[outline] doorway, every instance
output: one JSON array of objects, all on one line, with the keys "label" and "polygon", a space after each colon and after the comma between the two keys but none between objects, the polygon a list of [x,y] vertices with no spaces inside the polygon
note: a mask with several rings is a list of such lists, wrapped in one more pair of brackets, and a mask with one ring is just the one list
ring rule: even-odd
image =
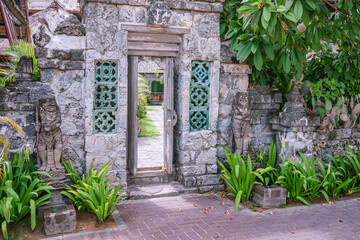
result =
[{"label": "doorway", "polygon": [[[128,168],[131,175],[136,176],[137,172],[148,171],[166,171],[167,174],[172,174],[173,168],[173,129],[177,119],[174,109],[174,59],[170,57],[164,58],[165,67],[162,69],[162,73],[157,74],[159,81],[151,80],[149,84],[149,77],[144,74],[139,74],[139,56],[130,56],[128,63],[129,65],[128,78]],[[144,100],[147,106],[144,107]]]}]

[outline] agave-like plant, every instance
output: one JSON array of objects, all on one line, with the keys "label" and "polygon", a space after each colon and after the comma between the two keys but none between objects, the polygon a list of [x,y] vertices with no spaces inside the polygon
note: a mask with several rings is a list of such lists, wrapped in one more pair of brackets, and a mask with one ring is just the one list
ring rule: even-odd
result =
[{"label": "agave-like plant", "polygon": [[239,206],[240,202],[246,202],[250,198],[254,184],[260,184],[259,182],[255,182],[255,178],[258,177],[262,181],[264,181],[262,176],[257,172],[253,171],[253,167],[251,159],[249,155],[247,157],[247,165],[238,152],[233,154],[229,153],[223,145],[223,148],[226,156],[226,160],[230,167],[230,171],[217,159],[218,163],[222,169],[221,171],[222,175],[221,177],[226,183],[229,187],[231,193],[227,194],[235,197],[235,212],[237,211]]},{"label": "agave-like plant", "polygon": [[34,163],[31,159],[31,156],[25,151],[21,151],[20,153],[16,153],[11,161],[8,160],[6,155],[4,155],[4,162],[3,166],[4,170],[4,175],[0,181],[0,217],[2,232],[5,239],[8,239],[7,226],[10,223],[17,223],[30,213],[31,219],[31,227],[33,231],[36,226],[36,209],[48,203],[52,195],[50,190],[54,189],[49,183],[45,183],[37,176],[40,174],[50,177],[48,173],[40,171],[35,171]]},{"label": "agave-like plant", "polygon": [[66,185],[66,191],[60,192],[71,199],[77,207],[78,211],[90,211],[94,212],[100,222],[102,222],[115,211],[116,204],[124,199],[122,196],[125,192],[118,194],[122,181],[121,181],[117,187],[107,185],[112,178],[105,180],[111,166],[109,162],[103,166],[98,170],[94,169],[93,165],[94,159],[93,161],[87,177],[84,174],[81,179],[70,160],[68,165],[64,160],[63,164],[68,175],[73,182],[73,186]]},{"label": "agave-like plant", "polygon": [[32,57],[33,61],[33,80],[37,81],[40,80],[40,74],[38,66],[38,61],[35,55],[35,49],[32,43],[27,42],[22,40],[19,40],[4,50],[4,54],[8,56],[8,60],[0,64],[0,87],[4,86],[6,82],[10,81],[15,81],[15,77],[17,64],[21,56]]}]

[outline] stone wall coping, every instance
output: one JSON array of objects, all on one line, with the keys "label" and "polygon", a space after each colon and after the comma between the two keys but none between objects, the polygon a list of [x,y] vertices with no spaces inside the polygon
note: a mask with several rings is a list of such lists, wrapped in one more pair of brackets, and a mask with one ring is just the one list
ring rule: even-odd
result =
[{"label": "stone wall coping", "polygon": [[[223,1],[225,0],[199,0],[195,1],[177,0],[170,0],[169,5],[170,9],[175,10],[183,10],[199,12],[220,13],[223,11]],[[119,5],[143,6],[148,6],[148,0],[86,0],[81,2],[81,9],[88,3],[92,2],[97,3],[101,3]]]}]

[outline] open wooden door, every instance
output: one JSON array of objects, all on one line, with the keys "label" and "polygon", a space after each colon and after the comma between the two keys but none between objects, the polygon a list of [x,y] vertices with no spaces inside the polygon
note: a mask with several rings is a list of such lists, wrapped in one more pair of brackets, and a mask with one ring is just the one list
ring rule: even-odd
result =
[{"label": "open wooden door", "polygon": [[174,127],[177,121],[177,117],[176,113],[174,109],[174,58],[166,58],[165,74],[164,83],[164,125],[165,123],[164,130],[164,162],[165,168],[168,174],[171,174],[173,170],[173,163]]},{"label": "open wooden door", "polygon": [[138,148],[137,117],[138,93],[138,56],[130,56],[128,60],[128,149],[127,156],[128,166],[130,173],[135,177],[137,172],[138,152]]}]

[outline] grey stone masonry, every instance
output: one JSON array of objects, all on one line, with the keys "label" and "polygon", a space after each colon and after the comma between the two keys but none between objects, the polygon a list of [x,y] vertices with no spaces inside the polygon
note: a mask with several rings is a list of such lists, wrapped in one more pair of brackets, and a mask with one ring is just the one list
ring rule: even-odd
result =
[{"label": "grey stone masonry", "polygon": [[299,160],[299,152],[303,153],[309,158],[313,153],[313,133],[320,124],[320,118],[317,116],[313,116],[307,115],[304,105],[304,99],[300,91],[299,87],[295,85],[289,94],[286,95],[287,101],[282,111],[277,118],[273,118],[271,122],[273,124],[272,127],[276,134],[276,138],[277,152],[279,159],[289,158],[293,160]]},{"label": "grey stone masonry", "polygon": [[8,138],[13,147],[10,151],[14,152],[18,151],[24,144],[31,143],[35,143],[36,134],[35,131],[35,108],[38,97],[45,94],[51,94],[53,91],[50,86],[42,84],[41,82],[35,82],[31,80],[19,80],[15,82],[8,82],[4,88],[0,88],[0,115],[9,118],[20,126],[23,130],[23,141],[21,141],[20,135],[10,126],[6,124],[0,124],[0,133]]},{"label": "grey stone masonry", "polygon": [[275,132],[272,130],[270,120],[277,117],[280,109],[280,105],[282,102],[282,94],[276,90],[272,90],[267,86],[261,86],[257,85],[253,87],[255,88],[249,90],[250,95],[252,104],[251,119],[251,124],[252,132],[253,136],[250,144],[250,148],[258,153],[263,146],[266,151],[273,140],[275,143]]},{"label": "grey stone masonry", "polygon": [[[67,35],[65,29],[62,33],[54,31],[59,26],[63,26],[63,22],[70,22],[74,17],[63,9],[54,7],[51,7],[35,14],[30,17],[30,24],[33,34],[38,33],[40,24],[37,18],[43,18],[48,22],[49,28],[46,28],[46,32],[50,37],[50,41],[42,47],[35,48],[35,54],[38,59],[38,64],[41,76],[41,84],[47,88],[55,97],[60,109],[62,121],[61,128],[63,135],[63,145],[62,158],[67,159],[71,159],[79,173],[82,174],[85,169],[85,151],[84,102],[85,90],[84,92],[85,59],[85,36],[73,36]],[[81,27],[80,21],[76,23]]]},{"label": "grey stone masonry", "polygon": [[[85,98],[85,140],[86,164],[88,169],[93,158],[99,159],[98,164],[102,164],[110,160],[113,164],[112,181],[114,183],[124,180],[123,186],[126,187],[127,171],[127,156],[128,72],[128,31],[124,30],[123,26],[142,27],[152,27],[149,31],[157,32],[162,28],[186,30],[187,33],[183,34],[178,56],[174,58],[175,92],[174,102],[178,120],[175,127],[174,152],[174,162],[177,180],[190,188],[198,188],[220,184],[216,158],[219,83],[220,65],[220,50],[219,15],[222,11],[222,1],[209,1],[131,0],[89,0],[81,1],[80,5],[83,10],[83,22],[86,27],[86,45]],[[93,134],[93,113],[94,65],[96,60],[116,61],[118,65],[118,93],[116,119],[118,119],[116,134]],[[189,95],[190,89],[191,67],[192,61],[205,61],[211,64],[209,107],[209,129],[190,133],[189,115],[190,103]]]},{"label": "grey stone masonry", "polygon": [[268,187],[264,187],[263,185],[255,185],[253,188],[252,199],[255,203],[259,204],[261,208],[267,208],[278,207],[286,204],[286,200],[287,190],[277,185],[272,185]]},{"label": "grey stone masonry", "polygon": [[219,113],[217,126],[218,130],[217,149],[217,157],[221,158],[221,159],[225,158],[225,154],[223,150],[222,146],[225,146],[228,150],[232,150],[232,122],[233,106],[235,97],[237,92],[247,91],[248,89],[249,81],[248,77],[251,71],[247,65],[236,61],[236,53],[232,52],[229,48],[230,41],[226,41],[221,43],[221,66],[220,71],[219,94]]},{"label": "grey stone masonry", "polygon": [[76,213],[73,205],[69,204],[64,209],[58,208],[60,209],[55,209],[55,208],[44,210],[44,226],[45,234],[48,235],[52,235],[64,233],[72,232],[76,231]]},{"label": "grey stone masonry", "polygon": [[324,161],[328,161],[330,160],[327,154],[329,154],[336,157],[338,154],[345,155],[347,151],[346,144],[352,149],[356,152],[358,146],[360,146],[360,128],[353,128],[351,129],[335,129],[331,132],[328,130],[324,132],[322,130],[321,132],[317,131],[312,133],[313,137],[313,154],[315,158],[320,159]]}]

